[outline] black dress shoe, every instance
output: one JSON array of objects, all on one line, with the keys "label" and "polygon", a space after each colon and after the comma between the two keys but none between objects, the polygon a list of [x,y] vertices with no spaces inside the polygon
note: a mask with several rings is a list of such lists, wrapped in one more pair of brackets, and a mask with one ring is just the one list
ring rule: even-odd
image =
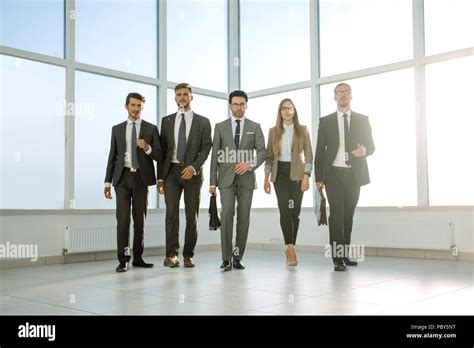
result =
[{"label": "black dress shoe", "polygon": [[346,269],[346,267],[343,262],[342,259],[336,259],[332,262],[334,262],[334,271],[345,271]]},{"label": "black dress shoe", "polygon": [[343,258],[343,261],[346,266],[356,266],[359,264],[355,261],[352,261],[348,259],[350,258]]},{"label": "black dress shoe", "polygon": [[116,271],[116,272],[120,273],[125,272],[128,270],[128,263],[124,262],[122,264],[122,262],[117,266]]},{"label": "black dress shoe", "polygon": [[220,268],[221,269],[223,269],[225,271],[231,270],[232,266],[230,261],[228,261],[224,260],[221,265]]},{"label": "black dress shoe", "polygon": [[154,265],[151,263],[147,263],[142,259],[136,261],[134,260],[132,264],[135,267],[152,268]]},{"label": "black dress shoe", "polygon": [[240,261],[242,260],[236,260],[234,261],[233,262],[233,267],[236,269],[242,270],[245,269],[245,265]]}]

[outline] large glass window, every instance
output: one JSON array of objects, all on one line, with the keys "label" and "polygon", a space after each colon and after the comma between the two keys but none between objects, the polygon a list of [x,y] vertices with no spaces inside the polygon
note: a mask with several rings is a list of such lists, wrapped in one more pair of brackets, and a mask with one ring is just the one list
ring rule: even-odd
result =
[{"label": "large glass window", "polygon": [[[112,126],[125,121],[128,116],[125,106],[125,100],[128,93],[137,92],[145,96],[146,101],[141,118],[156,125],[157,115],[157,87],[81,72],[77,72],[76,77],[75,158],[75,207],[83,209],[97,209],[106,208],[115,209],[115,194],[112,189],[113,200],[105,199],[103,195],[104,181],[110,143]],[[156,187],[149,186],[148,208],[156,208]]]},{"label": "large glass window", "polygon": [[[210,120],[212,136],[213,134],[215,124],[225,120],[228,116],[228,104],[227,100],[200,95],[193,93],[193,100],[191,104],[191,109],[196,113],[206,117]],[[210,169],[211,151],[208,158],[203,167],[204,180],[201,192],[200,208],[208,208],[210,199],[209,188],[210,183],[209,180],[210,176],[209,173]],[[177,112],[177,106],[174,98],[175,94],[174,90],[170,89],[169,88],[167,96],[167,113],[169,114]],[[180,207],[184,209],[184,199],[181,198]]]},{"label": "large glass window", "polygon": [[474,185],[472,181],[474,170],[473,158],[474,140],[472,133],[474,129],[474,112],[471,105],[473,91],[474,71],[474,56],[457,59],[426,66],[427,133],[428,137],[428,162],[429,184],[429,197],[430,205],[474,205]]},{"label": "large glass window", "polygon": [[76,59],[81,62],[148,76],[157,77],[157,2],[153,0],[138,0],[134,1],[112,0],[105,1],[85,0],[76,0]]},{"label": "large glass window", "polygon": [[474,2],[471,0],[452,0],[448,1],[442,0],[424,0],[425,27],[425,40],[426,54],[430,55],[447,51],[465,48],[474,46],[474,22],[472,18],[474,11]]},{"label": "large glass window", "polygon": [[322,76],[332,75],[413,58],[413,40],[412,0],[386,0],[382,1],[376,0],[355,1],[349,0],[320,0],[320,54],[321,60],[320,64]]},{"label": "large glass window", "polygon": [[219,91],[227,91],[227,2],[223,0],[173,0],[167,2],[167,57],[168,73],[167,79],[178,83],[187,82],[194,86]]},{"label": "large glass window", "polygon": [[[265,146],[267,146],[269,130],[275,126],[279,103],[285,98],[291,98],[295,104],[297,110],[300,123],[307,126],[311,136],[312,123],[311,106],[311,94],[310,89],[304,89],[267,96],[258,98],[250,99],[248,105],[248,109],[245,116],[254,121],[260,123],[265,139]],[[264,163],[256,171],[256,177],[258,189],[254,191],[252,205],[253,208],[264,207],[277,207],[277,201],[273,186],[271,196],[267,194],[263,191],[264,175]],[[304,194],[302,206],[307,207],[312,206],[312,179],[311,181],[310,190]]]},{"label": "large glass window", "polygon": [[0,44],[6,46],[57,57],[64,57],[64,0],[0,0]]},{"label": "large glass window", "polygon": [[[412,206],[417,205],[416,135],[413,68],[347,81],[351,85],[353,98],[350,106],[353,111],[369,116],[374,141],[376,149],[374,154],[367,158],[371,180],[370,184],[362,187],[358,206]],[[334,99],[334,89],[337,84],[321,86],[321,115],[325,116],[336,111],[336,103]]]},{"label": "large glass window", "polygon": [[240,0],[241,58],[241,74],[242,88],[246,91],[251,91],[278,86],[310,79],[309,0],[281,0],[277,1],[261,0]]},{"label": "large glass window", "polygon": [[[164,49],[166,73],[159,82],[167,89],[167,112],[175,112],[174,91],[169,84],[184,82],[205,90],[228,93],[229,68],[239,63],[241,89],[250,92],[311,81],[311,64],[319,66],[320,76],[341,75],[338,80],[355,71],[413,59],[413,0],[320,0],[313,4],[312,0],[239,0],[238,43],[229,43],[229,0],[166,0],[166,45]],[[131,91],[141,92],[147,98],[142,118],[156,125],[164,115],[157,115],[157,86],[98,75],[105,72],[74,70],[74,105],[66,104],[65,68],[0,54],[0,160],[0,209],[63,209],[67,169],[65,135],[74,140],[74,194],[72,207],[83,209],[115,209],[115,201],[103,198],[103,184],[112,126],[126,120],[125,97]],[[463,101],[473,79],[474,55],[426,65],[426,81],[415,81],[414,67],[350,80],[353,91],[352,109],[370,117],[376,150],[368,159],[372,183],[362,188],[359,206],[417,206],[417,130],[416,109],[426,109],[427,139],[428,158],[418,158],[428,164],[429,205],[474,205],[474,185],[469,185],[473,165],[467,159],[474,144],[469,132],[474,126],[474,114]],[[66,26],[70,19],[74,21],[74,39],[71,43],[77,62],[154,78],[158,78],[159,0],[75,0],[75,13],[66,13],[66,0],[0,0],[0,45],[63,59],[65,54]],[[423,10],[425,54],[430,55],[474,47],[473,0],[425,0]],[[301,121],[312,131],[313,114],[309,84],[303,89],[253,98],[249,102],[246,116],[261,124],[266,142],[269,129],[274,126],[279,102],[287,96],[295,101]],[[216,123],[230,116],[228,100],[195,94],[191,109],[211,119],[212,131]],[[253,207],[277,207],[276,195],[266,195],[263,190],[264,165],[256,171],[258,188],[254,193]],[[336,110],[333,92],[336,83],[319,86],[321,115],[325,116]],[[310,8],[317,9],[319,55],[311,62]],[[203,168],[204,180],[201,196],[201,208],[208,208],[210,155]],[[416,105],[414,89],[415,82],[426,87],[426,105]],[[447,186],[448,168],[458,167],[461,162],[463,169]],[[228,56],[229,44],[239,44],[240,61]],[[65,134],[65,120],[75,114],[73,134]],[[150,186],[149,208],[157,208],[157,191]],[[312,194],[306,193],[303,200],[303,207],[312,207]],[[36,182],[52,182],[47,185],[31,184],[32,167]],[[317,138],[312,138],[314,152]]]},{"label": "large glass window", "polygon": [[[0,56],[0,93],[1,97],[0,110],[0,158],[1,162],[0,179],[0,209],[64,209],[64,185],[65,147],[64,128],[65,72],[63,68],[22,59],[4,56]],[[49,82],[45,89],[45,81]]]}]

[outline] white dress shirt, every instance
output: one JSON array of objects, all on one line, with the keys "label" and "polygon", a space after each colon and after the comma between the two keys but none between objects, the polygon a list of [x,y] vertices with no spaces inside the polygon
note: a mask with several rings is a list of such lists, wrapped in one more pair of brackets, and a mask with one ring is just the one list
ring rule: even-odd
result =
[{"label": "white dress shirt", "polygon": [[337,113],[337,117],[339,136],[339,146],[335,159],[333,163],[333,166],[349,168],[352,166],[346,164],[344,155],[345,153],[345,149],[344,126],[344,120],[343,115],[346,113],[349,127],[350,130],[351,110],[349,110],[345,113],[341,112],[338,109]]},{"label": "white dress shirt", "polygon": [[291,162],[291,156],[292,144],[294,133],[294,124],[288,125],[284,123],[283,122],[284,133],[282,134],[281,143],[281,147],[279,156],[278,160],[284,162]]}]

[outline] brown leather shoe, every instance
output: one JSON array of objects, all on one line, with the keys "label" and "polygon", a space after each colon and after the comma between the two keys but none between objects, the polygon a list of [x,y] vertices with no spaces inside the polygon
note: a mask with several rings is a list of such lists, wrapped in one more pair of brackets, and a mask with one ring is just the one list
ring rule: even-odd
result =
[{"label": "brown leather shoe", "polygon": [[174,267],[179,267],[179,265],[180,263],[178,258],[175,254],[174,256],[166,257],[165,257],[163,266],[164,265],[165,267],[176,268]]},{"label": "brown leather shoe", "polygon": [[191,257],[184,257],[183,261],[184,265],[184,267],[189,267],[187,268],[195,267],[195,263]]}]

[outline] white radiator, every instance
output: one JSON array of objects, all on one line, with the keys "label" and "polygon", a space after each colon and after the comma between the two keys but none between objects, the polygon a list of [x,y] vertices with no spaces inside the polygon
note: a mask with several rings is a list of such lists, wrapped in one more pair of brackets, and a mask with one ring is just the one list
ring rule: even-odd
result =
[{"label": "white radiator", "polygon": [[363,222],[354,223],[351,241],[352,244],[361,244],[367,247],[394,248],[431,250],[449,250],[454,245],[453,236],[453,227],[451,222],[439,223],[437,224],[429,222],[410,223],[396,222],[392,222],[384,224]]},{"label": "white radiator", "polygon": [[[65,225],[65,253],[75,253],[100,251],[117,250],[116,225]],[[145,239],[144,243],[145,247],[153,247],[164,246],[164,237],[159,237],[164,235],[164,225],[147,225],[145,228]],[[133,242],[133,228],[131,225],[130,230],[130,235],[131,247]]]}]

